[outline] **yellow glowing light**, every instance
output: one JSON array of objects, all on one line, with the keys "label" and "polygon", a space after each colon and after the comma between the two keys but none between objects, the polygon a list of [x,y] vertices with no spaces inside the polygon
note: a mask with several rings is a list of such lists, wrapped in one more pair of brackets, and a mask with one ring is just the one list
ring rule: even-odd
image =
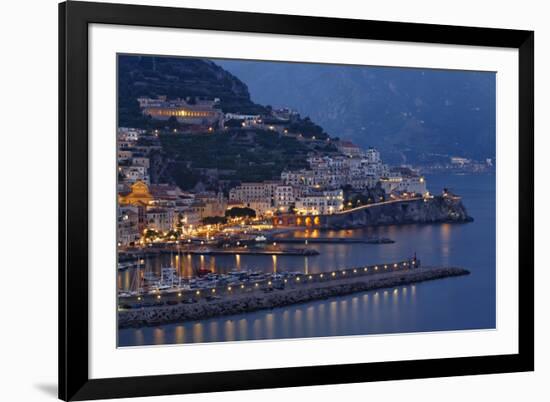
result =
[{"label": "yellow glowing light", "polygon": [[270,281],[269,280],[268,285],[271,285],[273,283]]},{"label": "yellow glowing light", "polygon": [[229,292],[230,290],[231,292],[232,288],[230,285],[227,289],[228,289]]},{"label": "yellow glowing light", "polygon": [[141,297],[138,297],[137,300],[140,301],[141,301]]},{"label": "yellow glowing light", "polygon": [[215,293],[216,291],[216,289],[212,289],[212,293]]},{"label": "yellow glowing light", "polygon": [[157,295],[157,299],[161,299],[161,295]]},{"label": "yellow glowing light", "polygon": [[336,274],[334,271],[332,274],[333,277],[337,275]]},{"label": "yellow glowing light", "polygon": [[181,297],[182,294],[180,293],[178,293],[178,297]]},{"label": "yellow glowing light", "polygon": [[309,277],[310,281],[312,278],[311,274]]},{"label": "yellow glowing light", "polygon": [[368,272],[368,268],[365,267],[364,270],[366,272]]},{"label": "yellow glowing light", "polygon": [[196,293],[196,295],[200,295],[200,291],[197,290]]},{"label": "yellow glowing light", "polygon": [[244,287],[244,285],[241,285],[240,288],[243,289]]},{"label": "yellow glowing light", "polygon": [[259,286],[258,283],[255,283],[255,287],[258,287]]},{"label": "yellow glowing light", "polygon": [[300,277],[298,277],[297,276],[296,281],[300,281]]}]

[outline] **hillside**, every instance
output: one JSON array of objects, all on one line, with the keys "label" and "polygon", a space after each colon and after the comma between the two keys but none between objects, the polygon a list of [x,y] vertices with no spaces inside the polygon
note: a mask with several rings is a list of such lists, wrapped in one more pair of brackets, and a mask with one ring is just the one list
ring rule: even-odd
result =
[{"label": "hillside", "polygon": [[191,189],[200,183],[208,189],[217,190],[220,182],[225,184],[225,190],[231,183],[242,181],[248,182],[278,179],[283,169],[299,169],[307,166],[306,158],[309,149],[294,138],[281,136],[269,131],[259,131],[227,131],[210,134],[180,135],[165,134],[160,137],[165,155],[171,162],[167,170],[168,180],[175,183],[181,188],[186,190]]},{"label": "hillside", "polygon": [[[283,169],[297,169],[307,167],[307,153],[313,149],[336,153],[335,147],[328,143],[308,145],[295,137],[299,134],[302,139],[313,138],[321,142],[328,137],[322,128],[309,119],[296,116],[284,126],[288,136],[266,129],[271,124],[281,124],[270,117],[271,108],[252,102],[246,84],[211,61],[191,58],[158,57],[121,55],[118,61],[119,83],[119,126],[154,130],[162,147],[162,156],[157,158],[152,170],[153,182],[171,182],[186,190],[191,189],[198,185],[210,189],[217,189],[221,185],[224,189],[238,181],[258,181],[278,179]],[[267,125],[243,128],[239,120],[231,120],[210,132],[194,132],[174,119],[166,121],[156,120],[142,115],[137,99],[142,96],[155,97],[165,95],[168,99],[183,98],[220,98],[219,108],[226,113],[258,114],[264,116]]]},{"label": "hillside", "polygon": [[120,55],[118,59],[118,76],[119,126],[124,126],[142,128],[151,128],[152,122],[142,115],[136,99],[141,96],[154,97],[165,95],[170,99],[192,97],[221,98],[220,108],[225,112],[256,113],[264,113],[266,108],[251,101],[247,86],[233,75],[212,62],[201,59],[174,57],[161,57]]}]

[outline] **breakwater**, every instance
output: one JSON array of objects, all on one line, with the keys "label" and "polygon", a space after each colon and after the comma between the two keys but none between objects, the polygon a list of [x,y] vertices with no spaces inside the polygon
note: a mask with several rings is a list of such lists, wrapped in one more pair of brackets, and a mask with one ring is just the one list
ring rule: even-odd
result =
[{"label": "breakwater", "polygon": [[[233,292],[228,288],[224,293],[218,292],[214,299],[212,295],[178,303],[166,304],[142,308],[120,309],[118,313],[118,328],[148,326],[187,321],[199,320],[219,316],[238,314],[285,306],[376,289],[387,288],[443,278],[468,275],[469,271],[465,269],[453,267],[431,267],[419,268],[390,266],[386,269],[380,266],[380,271],[362,271],[355,269],[312,275],[304,275],[296,276],[281,288],[265,287],[255,290],[239,292]],[[213,295],[217,290],[209,290]]]},{"label": "breakwater", "polygon": [[365,239],[349,238],[333,237],[335,238],[325,237],[318,237],[290,238],[279,238],[275,237],[270,239],[270,241],[274,241],[282,244],[286,243],[295,244],[321,244],[325,243],[332,244],[390,244],[395,243],[395,241],[387,238],[369,238]]}]

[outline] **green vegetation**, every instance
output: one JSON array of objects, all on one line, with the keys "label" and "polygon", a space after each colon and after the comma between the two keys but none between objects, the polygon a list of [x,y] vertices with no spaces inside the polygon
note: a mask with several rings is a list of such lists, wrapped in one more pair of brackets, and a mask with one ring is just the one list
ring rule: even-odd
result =
[{"label": "green vegetation", "polygon": [[309,117],[305,117],[305,118],[291,123],[289,126],[289,131],[295,133],[300,134],[306,138],[313,138],[319,140],[328,139],[328,134],[323,131],[322,127],[319,126],[311,121]]},{"label": "green vegetation", "polygon": [[256,216],[256,212],[252,209],[247,207],[234,207],[224,212],[227,217],[235,218],[239,217],[246,218],[252,218]]},{"label": "green vegetation", "polygon": [[222,216],[210,216],[203,218],[201,221],[203,225],[212,225],[223,224],[227,223],[227,218]]},{"label": "green vegetation", "polygon": [[278,179],[283,169],[297,169],[307,167],[307,148],[294,138],[282,136],[275,132],[259,130],[251,131],[231,130],[209,134],[161,134],[160,140],[167,159],[171,160],[169,168],[169,174],[178,186],[183,189],[192,189],[200,180],[204,183],[209,182],[205,169],[218,169],[219,178],[228,181],[245,182]]},{"label": "green vegetation", "polygon": [[[160,57],[125,55],[119,55],[118,60],[118,94],[119,126],[153,129],[162,129],[167,125],[165,121],[156,121],[142,115],[137,99],[141,96],[156,97],[161,95],[166,96],[170,99],[181,98],[188,98],[192,102],[196,102],[197,98],[211,99],[220,98],[220,107],[223,112],[235,112],[249,114],[261,114],[266,113],[266,108],[251,101],[247,86],[231,74],[210,61],[203,59],[176,57]],[[182,127],[180,123],[173,121],[168,126],[172,128]]]}]

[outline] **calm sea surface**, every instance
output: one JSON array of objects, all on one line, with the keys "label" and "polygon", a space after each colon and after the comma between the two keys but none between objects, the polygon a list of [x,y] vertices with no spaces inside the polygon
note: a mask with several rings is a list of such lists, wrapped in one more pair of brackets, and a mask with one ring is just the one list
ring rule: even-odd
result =
[{"label": "calm sea surface", "polygon": [[[285,236],[353,237],[358,238],[377,236],[392,238],[396,243],[381,245],[349,244],[315,244],[306,246],[318,250],[320,255],[307,257],[289,256],[166,256],[145,262],[154,271],[171,262],[179,266],[182,275],[191,275],[195,267],[211,268],[217,272],[224,272],[236,269],[262,270],[268,272],[296,271],[313,273],[348,267],[402,260],[416,253],[424,265],[460,266],[471,270],[471,276],[451,278],[384,290],[372,291],[282,308],[192,322],[134,329],[119,330],[119,346],[292,338],[429,331],[495,328],[495,299],[495,249],[496,245],[495,206],[495,175],[427,175],[428,187],[432,193],[439,193],[444,186],[461,196],[468,212],[476,220],[471,223],[391,226],[348,231],[315,231],[290,233]],[[131,270],[119,274],[118,285],[123,289],[132,285]]]}]

